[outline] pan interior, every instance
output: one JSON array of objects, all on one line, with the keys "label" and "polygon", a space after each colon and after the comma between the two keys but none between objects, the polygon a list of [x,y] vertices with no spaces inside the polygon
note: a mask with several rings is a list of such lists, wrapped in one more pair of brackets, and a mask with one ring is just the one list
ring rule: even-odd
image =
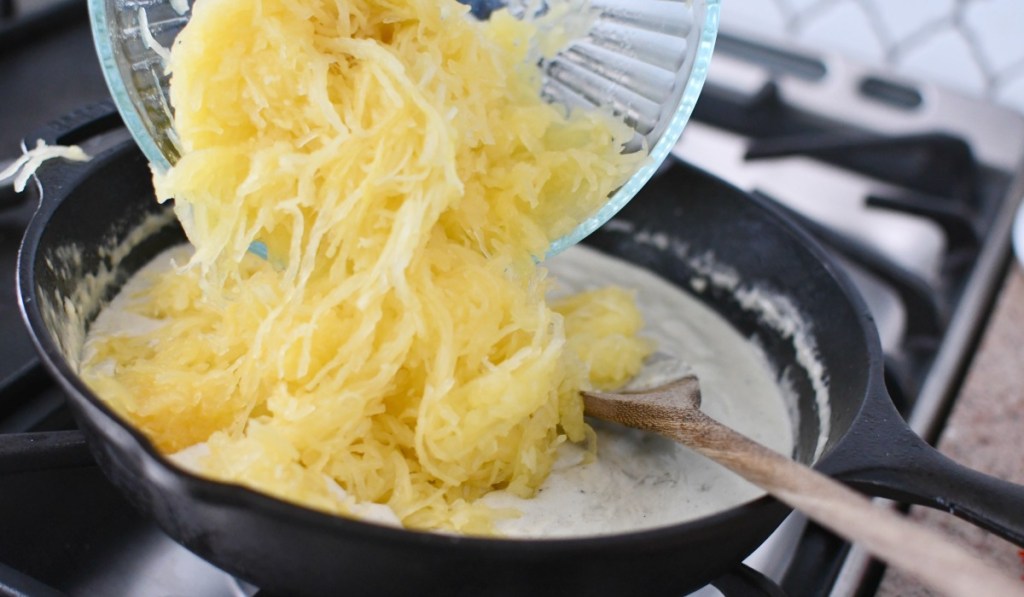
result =
[{"label": "pan interior", "polygon": [[[590,422],[597,433],[596,458],[588,460],[586,447],[569,444],[561,445],[559,463],[534,497],[526,501],[499,491],[484,497],[485,504],[514,508],[523,514],[519,518],[497,521],[499,532],[508,537],[570,537],[610,534],[669,526],[724,511],[760,497],[765,492],[696,453],[657,435],[594,420]],[[651,272],[590,248],[574,247],[546,263],[554,277],[553,295],[591,290],[614,284],[632,290],[645,321],[641,335],[654,343],[656,352],[629,387],[653,387],[693,371],[700,381],[703,411],[776,451],[791,455],[794,442],[790,404],[795,403],[780,384],[764,352],[735,331],[725,319],[692,295]]]},{"label": "pan interior", "polygon": [[[651,270],[717,311],[764,353],[785,393],[795,433],[793,457],[811,463],[823,448],[828,434],[829,408],[824,364],[818,358],[812,329],[797,302],[728,264],[713,252],[690,242],[684,230],[674,233],[671,220],[655,230],[630,216],[632,209],[591,239],[594,246]],[[89,202],[108,203],[91,198],[108,195],[110,188],[89,188],[89,182],[104,179],[95,175],[73,192],[91,199],[64,202],[53,214],[40,241],[35,267],[36,293],[47,331],[73,370],[78,362],[86,330],[104,304],[109,301],[132,274],[163,250],[185,240],[169,209],[150,200],[148,176],[135,175],[141,179],[120,204],[117,217],[107,219],[83,218],[74,211],[89,210]],[[120,167],[118,175],[124,177],[128,174]]]},{"label": "pan interior", "polygon": [[[586,537],[621,533],[669,526],[736,507],[762,496],[764,492],[711,462],[665,438],[597,421],[590,421],[597,434],[597,458],[593,457],[594,442],[561,444],[557,466],[532,499],[523,499],[504,491],[493,491],[482,502],[500,511],[515,510],[522,516],[497,518],[496,525],[501,536],[520,538]],[[790,413],[765,354],[733,330],[728,322],[695,298],[652,273],[591,249],[574,247],[545,264],[554,275],[552,298],[617,285],[633,290],[646,323],[641,335],[654,343],[658,352],[634,383],[655,385],[693,369],[701,380],[705,412],[778,451],[790,455],[793,443]],[[132,314],[132,296],[142,293],[153,275],[174,263],[186,263],[190,254],[189,246],[177,246],[157,257],[129,282],[95,320],[89,338],[129,335],[151,328],[155,321]],[[207,448],[201,443],[169,456],[172,461],[202,476],[201,456]],[[385,505],[361,504],[356,514],[360,519],[394,525],[398,520]],[[89,360],[82,373],[86,379],[109,376],[114,362]]]},{"label": "pan interior", "polygon": [[794,459],[810,465],[820,461],[841,440],[863,407],[881,357],[865,307],[824,252],[768,204],[684,164],[676,164],[647,186],[643,196],[587,241],[592,246],[649,270],[689,292],[718,313],[765,353],[787,397],[795,434]]}]

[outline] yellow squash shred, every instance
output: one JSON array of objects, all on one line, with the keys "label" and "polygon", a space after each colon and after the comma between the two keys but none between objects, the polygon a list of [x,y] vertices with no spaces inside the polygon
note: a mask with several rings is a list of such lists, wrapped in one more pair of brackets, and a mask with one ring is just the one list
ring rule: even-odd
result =
[{"label": "yellow squash shred", "polygon": [[[85,374],[91,386],[167,454],[204,443],[203,473],[331,513],[358,515],[360,504],[384,504],[406,527],[488,534],[496,513],[474,502],[496,488],[529,497],[548,475],[559,443],[586,438],[579,388],[619,386],[638,371],[650,347],[637,336],[642,321],[630,293],[610,288],[568,298],[551,308],[544,297],[549,284],[534,258],[604,201],[634,170],[639,156],[620,153],[633,132],[601,115],[565,112],[541,101],[536,69],[527,59],[533,27],[498,12],[486,23],[475,22],[455,0],[202,0],[171,51],[172,98],[183,154],[176,166],[154,179],[158,198],[171,198],[195,251],[189,264],[157,276],[131,301],[133,311],[157,323],[137,332],[90,338]],[[253,245],[266,248],[266,260],[251,254]]]}]

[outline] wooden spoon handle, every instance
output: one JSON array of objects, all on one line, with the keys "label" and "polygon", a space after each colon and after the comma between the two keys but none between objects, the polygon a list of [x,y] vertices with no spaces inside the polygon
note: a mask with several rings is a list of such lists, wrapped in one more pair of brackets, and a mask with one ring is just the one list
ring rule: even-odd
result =
[{"label": "wooden spoon handle", "polygon": [[783,502],[839,535],[858,543],[878,558],[907,572],[923,583],[944,594],[960,596],[1024,596],[1024,583],[1012,578],[953,543],[936,531],[905,518],[889,508],[878,505],[836,481],[763,446],[698,411],[694,411],[686,423],[664,433],[710,458],[764,489]]}]

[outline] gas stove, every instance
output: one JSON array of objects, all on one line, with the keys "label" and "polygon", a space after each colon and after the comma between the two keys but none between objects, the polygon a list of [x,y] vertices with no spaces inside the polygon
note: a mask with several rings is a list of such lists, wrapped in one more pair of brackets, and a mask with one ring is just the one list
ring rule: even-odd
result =
[{"label": "gas stove", "polygon": [[[773,46],[724,33],[720,38],[705,91],[674,155],[749,191],[772,198],[833,254],[864,296],[876,320],[886,355],[886,385],[914,430],[934,439],[955,397],[1008,261],[1011,218],[1024,188],[1024,121],[1015,113],[938,88],[872,71],[840,58]],[[132,510],[93,465],[57,390],[35,357],[18,312],[13,281],[17,245],[35,204],[0,181],[0,404],[0,433],[46,432],[35,449],[0,461],[0,534],[0,594],[205,595],[251,595],[259,592],[193,556]],[[29,7],[0,0],[0,74],[4,98],[0,112],[0,164],[19,155],[22,136],[74,109],[108,97],[94,54],[83,0],[34,0]],[[795,515],[747,563],[759,572],[743,568],[714,585],[725,594],[749,594],[752,586],[767,594],[844,595],[871,593],[879,571],[863,553]]]},{"label": "gas stove", "polygon": [[[824,246],[853,281],[872,311],[884,351],[886,384],[895,403],[917,434],[934,442],[972,356],[1008,261],[1012,221],[1024,189],[1024,120],[1017,113],[928,84],[869,69],[841,57],[785,48],[727,34],[720,36],[705,92],[674,154],[747,191],[773,199]],[[880,570],[858,547],[853,549],[813,524],[807,526],[785,571],[769,571],[788,593],[847,595],[868,593]]]}]

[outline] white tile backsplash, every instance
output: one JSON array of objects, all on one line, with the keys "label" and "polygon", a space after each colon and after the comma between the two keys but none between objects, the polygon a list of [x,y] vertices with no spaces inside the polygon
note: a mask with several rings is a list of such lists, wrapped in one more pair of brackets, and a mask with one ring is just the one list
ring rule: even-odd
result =
[{"label": "white tile backsplash", "polygon": [[[732,7],[731,11],[742,10],[742,21],[749,23],[756,24],[768,31],[782,31],[786,25],[786,19],[784,14],[780,10],[775,0],[739,0],[744,3],[741,8]],[[724,0],[726,1],[725,7],[728,7],[728,0]]]},{"label": "white tile backsplash", "polygon": [[885,41],[890,47],[919,33],[952,14],[955,4],[955,0],[865,0],[863,4],[876,15],[885,36]]},{"label": "white tile backsplash", "polygon": [[796,32],[796,40],[809,47],[828,47],[846,55],[871,64],[884,62],[886,49],[884,44],[871,20],[871,13],[857,2],[843,2],[830,5],[805,17],[802,21],[800,30]]},{"label": "white tile backsplash", "polygon": [[866,63],[888,67],[911,77],[929,80],[1024,111],[1024,0],[723,0],[722,29],[727,31],[750,32],[764,38],[794,41],[803,46],[841,53]]},{"label": "white tile backsplash", "polygon": [[823,3],[818,0],[784,0],[784,1],[778,3],[786,7],[795,12],[799,12],[814,8],[814,7]]},{"label": "white tile backsplash", "polygon": [[1021,75],[1013,78],[1006,84],[1000,87],[995,97],[997,101],[1005,105],[1023,107],[1020,109],[1024,110],[1024,72]]},{"label": "white tile backsplash", "polygon": [[973,48],[966,38],[949,25],[938,28],[919,43],[909,48],[900,58],[896,65],[898,70],[912,76],[920,77],[966,91],[975,96],[984,96],[987,82],[983,68],[975,57]]},{"label": "white tile backsplash", "polygon": [[1024,61],[1024,0],[987,0],[969,3],[965,8],[963,18],[964,24],[973,35],[979,51],[989,66],[997,72]]}]

